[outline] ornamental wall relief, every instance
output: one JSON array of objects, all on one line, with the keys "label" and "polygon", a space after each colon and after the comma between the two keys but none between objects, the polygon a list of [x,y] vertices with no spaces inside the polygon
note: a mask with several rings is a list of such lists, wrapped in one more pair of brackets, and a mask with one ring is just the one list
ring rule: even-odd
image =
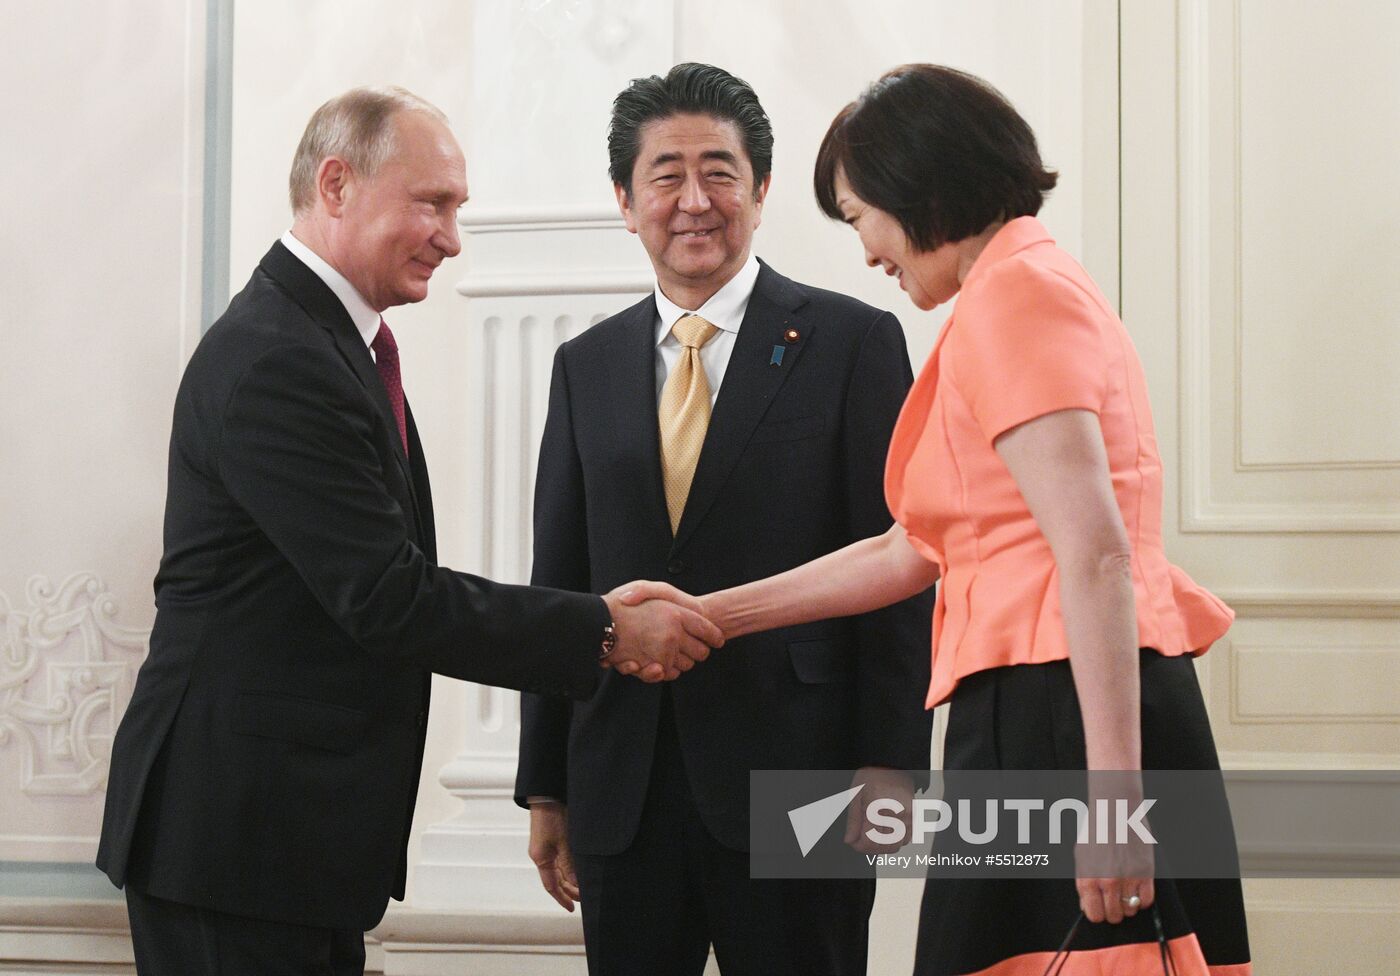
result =
[{"label": "ornamental wall relief", "polygon": [[128,703],[136,674],[148,648],[149,631],[118,625],[118,605],[102,580],[92,573],[73,574],[56,588],[46,576],[32,577],[26,587],[23,604],[17,606],[0,591],[0,758],[18,753],[21,792],[28,797],[85,795],[98,792],[105,786],[111,745],[116,726]]}]

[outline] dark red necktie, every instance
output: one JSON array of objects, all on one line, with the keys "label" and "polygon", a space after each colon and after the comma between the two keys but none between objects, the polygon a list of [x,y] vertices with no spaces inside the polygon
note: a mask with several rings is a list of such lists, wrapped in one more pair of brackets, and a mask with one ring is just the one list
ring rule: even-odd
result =
[{"label": "dark red necktie", "polygon": [[386,322],[381,318],[380,327],[371,345],[376,357],[376,367],[387,394],[398,428],[406,456],[408,452],[408,444],[406,434],[405,401],[401,378],[398,347],[391,331]]}]

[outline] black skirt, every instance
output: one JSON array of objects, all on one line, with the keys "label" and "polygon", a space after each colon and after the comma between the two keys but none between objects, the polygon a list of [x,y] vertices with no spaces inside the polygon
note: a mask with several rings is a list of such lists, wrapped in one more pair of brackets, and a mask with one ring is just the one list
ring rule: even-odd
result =
[{"label": "black skirt", "polygon": [[[915,976],[1041,976],[1080,912],[1074,879],[1002,879],[929,877],[922,900]],[[1086,764],[1082,718],[1068,660],[1043,664],[1007,666],[979,672],[962,679],[952,695],[943,765],[946,770],[1084,769]],[[1237,879],[1158,879],[1155,884],[1158,910],[1179,976],[1249,976],[1251,969],[1241,885]],[[1191,656],[1166,657],[1145,648],[1141,653],[1142,768],[1219,770],[1219,762]],[[1080,972],[1154,976],[1163,970],[1151,912],[1143,911],[1119,924],[1083,922],[1078,928],[1063,976]]]}]

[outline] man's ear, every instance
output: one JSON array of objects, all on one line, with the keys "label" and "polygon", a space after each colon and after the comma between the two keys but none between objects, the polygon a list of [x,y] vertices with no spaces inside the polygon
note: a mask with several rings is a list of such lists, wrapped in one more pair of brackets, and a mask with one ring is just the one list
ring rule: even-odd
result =
[{"label": "man's ear", "polygon": [[614,183],[614,189],[620,213],[624,217],[625,225],[629,232],[636,234],[638,230],[631,207],[628,191],[619,183]]},{"label": "man's ear", "polygon": [[338,156],[327,156],[319,165],[316,176],[316,187],[317,195],[326,211],[332,218],[341,216],[350,195],[350,186],[353,174],[348,164]]},{"label": "man's ear", "polygon": [[772,174],[771,170],[755,188],[754,195],[755,202],[754,219],[754,229],[761,225],[762,210],[765,199],[771,183]]}]

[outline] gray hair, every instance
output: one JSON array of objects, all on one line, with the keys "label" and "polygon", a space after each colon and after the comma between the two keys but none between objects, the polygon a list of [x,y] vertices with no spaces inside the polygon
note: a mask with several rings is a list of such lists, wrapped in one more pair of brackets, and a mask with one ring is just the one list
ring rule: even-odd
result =
[{"label": "gray hair", "polygon": [[289,197],[293,213],[299,216],[310,210],[314,202],[316,174],[322,161],[331,155],[342,158],[356,174],[366,178],[372,177],[396,149],[396,128],[392,123],[398,113],[408,111],[422,112],[444,123],[446,116],[430,103],[401,87],[356,87],[324,103],[312,114],[295,153],[289,177]]}]

